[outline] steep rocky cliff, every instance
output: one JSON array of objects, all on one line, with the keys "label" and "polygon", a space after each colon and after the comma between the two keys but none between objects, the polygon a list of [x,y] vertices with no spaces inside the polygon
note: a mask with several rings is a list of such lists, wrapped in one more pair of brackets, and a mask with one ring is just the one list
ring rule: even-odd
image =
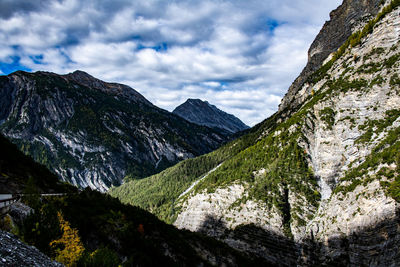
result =
[{"label": "steep rocky cliff", "polygon": [[280,112],[286,109],[289,111],[297,107],[301,102],[296,96],[299,90],[309,77],[312,74],[322,66],[324,61],[331,53],[336,51],[356,29],[360,28],[365,22],[374,17],[378,12],[382,4],[382,0],[344,0],[342,4],[335,10],[330,13],[330,20],[326,22],[321,30],[311,45],[308,52],[308,62],[303,70],[290,87],[279,107]]},{"label": "steep rocky cliff", "polygon": [[154,106],[136,91],[125,85],[103,82],[81,71],[65,75],[44,72],[28,73],[19,71],[7,76],[0,76],[0,131],[18,145],[20,149],[51,169],[63,180],[80,187],[89,186],[105,192],[111,185],[120,185],[124,177],[140,178],[159,171],[179,161],[211,151],[225,141],[226,137],[213,130],[190,123],[175,115]]},{"label": "steep rocky cliff", "polygon": [[180,105],[173,110],[173,113],[191,122],[199,125],[203,125],[212,128],[221,129],[229,134],[232,134],[250,128],[243,123],[240,119],[219,109],[215,106],[210,104],[206,101],[203,101],[199,99],[188,99],[186,102]]},{"label": "steep rocky cliff", "polygon": [[[203,232],[220,239],[234,247],[266,258],[276,264],[291,266],[295,264],[305,265],[396,266],[400,259],[399,247],[400,243],[400,74],[400,0],[387,1],[380,6],[374,1],[355,1],[348,0],[332,14],[331,22],[326,24],[319,35],[333,34],[346,26],[345,21],[353,16],[366,19],[354,19],[353,27],[341,37],[342,41],[326,51],[318,62],[312,69],[303,82],[293,85],[282,103],[280,111],[250,130],[248,134],[205,156],[192,160],[189,165],[196,166],[197,176],[187,170],[184,162],[158,175],[147,178],[140,184],[127,184],[111,192],[127,202],[140,205],[180,228]],[[147,179],[149,183],[167,181],[175,193],[170,193],[161,202],[137,202],[129,196],[144,188]],[[160,212],[158,207],[162,207],[167,213]],[[312,51],[320,40],[313,43]]]}]

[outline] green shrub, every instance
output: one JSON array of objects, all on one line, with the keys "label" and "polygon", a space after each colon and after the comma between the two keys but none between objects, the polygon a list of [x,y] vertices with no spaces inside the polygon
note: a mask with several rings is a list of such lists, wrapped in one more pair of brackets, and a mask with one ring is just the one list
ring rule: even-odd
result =
[{"label": "green shrub", "polygon": [[335,113],[332,108],[328,107],[326,107],[320,112],[321,118],[328,126],[328,129],[332,130],[332,126],[334,125],[335,121]]},{"label": "green shrub", "polygon": [[391,86],[400,85],[400,79],[397,73],[393,74],[390,80],[390,84]]},{"label": "green shrub", "polygon": [[81,258],[78,263],[78,266],[89,267],[118,267],[121,263],[121,262],[116,252],[108,248],[100,248],[93,251],[95,252],[89,253],[84,253],[84,254]]},{"label": "green shrub", "polygon": [[400,58],[400,54],[395,54],[397,55],[394,55],[387,59],[384,63],[384,64],[387,68],[391,68],[398,62]]}]

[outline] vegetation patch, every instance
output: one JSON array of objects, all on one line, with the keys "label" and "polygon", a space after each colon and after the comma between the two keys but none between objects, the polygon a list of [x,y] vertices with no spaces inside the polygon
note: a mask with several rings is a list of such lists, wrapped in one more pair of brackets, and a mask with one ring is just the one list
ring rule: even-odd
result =
[{"label": "vegetation patch", "polygon": [[373,135],[377,136],[384,130],[388,127],[392,125],[394,121],[396,121],[400,116],[400,110],[396,109],[392,109],[394,110],[390,110],[386,111],[385,115],[386,115],[384,119],[376,120],[367,120],[364,124],[359,126],[359,130],[365,130],[364,134],[359,137],[355,142],[357,144],[364,144],[371,141],[371,139]]},{"label": "vegetation patch", "polygon": [[[368,157],[366,157],[365,161],[357,167],[349,170],[341,180],[342,181],[348,181],[351,183],[346,186],[337,186],[334,191],[335,194],[341,192],[345,194],[354,190],[358,185],[363,184],[364,180],[370,181],[377,179],[381,180],[383,176],[390,179],[395,176],[395,171],[386,172],[384,168],[383,171],[379,171],[373,178],[366,174],[370,171],[376,170],[382,164],[390,165],[395,162],[397,166],[397,176],[399,172],[400,154],[400,143],[399,139],[400,133],[400,127],[397,128],[389,131],[387,137],[376,146]],[[398,188],[398,177],[392,182],[380,182],[384,187],[388,189],[386,192],[391,196],[396,196],[400,194],[400,188]],[[396,200],[400,200],[398,197]]]},{"label": "vegetation patch", "polygon": [[[153,215],[137,207],[121,204],[119,200],[89,189],[86,189],[78,193],[60,197],[37,198],[33,207],[36,211],[28,216],[20,227],[19,235],[27,243],[36,247],[51,258],[56,259],[68,266],[176,266],[183,263],[189,266],[196,266],[204,264],[205,260],[200,257],[196,249],[200,247],[206,251],[210,251],[216,255],[225,255],[229,258],[233,258],[240,266],[260,266],[264,263],[246,259],[241,254],[222,243],[199,234],[179,230],[172,226],[160,221]],[[167,256],[165,251],[171,253],[172,257]]]},{"label": "vegetation patch", "polygon": [[398,62],[400,58],[400,54],[395,54],[397,55],[394,55],[387,59],[384,63],[384,65],[388,68],[392,68],[397,62],[398,64]]},{"label": "vegetation patch", "polygon": [[376,77],[370,82],[368,87],[372,88],[375,85],[382,85],[385,81],[385,79],[381,76],[379,75]]},{"label": "vegetation patch", "polygon": [[392,75],[390,79],[390,85],[393,86],[400,85],[400,78],[397,73],[396,73]]},{"label": "vegetation patch", "polygon": [[383,69],[383,64],[379,62],[369,62],[371,63],[364,64],[359,67],[356,72],[358,73],[362,73],[369,74],[375,73]]},{"label": "vegetation patch", "polygon": [[328,107],[325,107],[320,113],[321,118],[326,124],[328,129],[331,130],[335,122],[335,113],[332,108]]}]

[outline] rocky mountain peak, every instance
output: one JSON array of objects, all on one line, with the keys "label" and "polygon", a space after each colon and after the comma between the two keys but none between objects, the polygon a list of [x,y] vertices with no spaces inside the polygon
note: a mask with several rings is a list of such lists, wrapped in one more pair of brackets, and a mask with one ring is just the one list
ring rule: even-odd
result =
[{"label": "rocky mountain peak", "polygon": [[210,104],[209,102],[198,99],[193,99],[189,98],[186,102],[177,107],[173,112],[175,114],[193,123],[200,125],[206,126],[212,128],[218,128],[228,132],[229,133],[233,133],[247,129],[249,127],[243,123],[240,119],[219,109],[215,106]]},{"label": "rocky mountain peak", "polygon": [[304,83],[306,83],[311,74],[320,68],[325,60],[342,45],[353,32],[371,18],[377,14],[382,4],[382,0],[344,0],[341,5],[330,13],[330,20],[326,22],[311,45],[308,52],[308,61],[301,73],[292,84],[283,99],[279,107],[279,111],[294,108],[301,104],[302,100],[298,95],[298,93]]},{"label": "rocky mountain peak", "polygon": [[96,78],[84,71],[80,70],[77,70],[73,72],[68,75],[73,76],[80,79],[86,79],[97,80]]},{"label": "rocky mountain peak", "polygon": [[200,99],[198,99],[188,98],[186,102],[192,104],[202,105],[206,104],[210,106],[211,106],[208,101],[203,101]]},{"label": "rocky mountain peak", "polygon": [[78,70],[63,76],[69,81],[74,82],[90,88],[97,89],[103,92],[114,95],[127,98],[132,101],[141,103],[149,105],[152,105],[147,99],[131,87],[122,84],[105,82],[96,78],[85,72],[80,70]]}]

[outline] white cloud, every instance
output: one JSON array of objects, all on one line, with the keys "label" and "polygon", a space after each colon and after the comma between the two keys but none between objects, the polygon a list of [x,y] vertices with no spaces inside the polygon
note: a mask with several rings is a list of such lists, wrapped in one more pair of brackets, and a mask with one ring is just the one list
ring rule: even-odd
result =
[{"label": "white cloud", "polygon": [[[133,87],[156,105],[171,111],[188,98],[198,98],[206,100],[227,112],[232,113],[249,125],[253,125],[275,112],[280,101],[290,84],[294,80],[306,63],[308,48],[332,9],[339,5],[340,0],[307,0],[291,1],[287,0],[209,1],[160,1],[95,0],[81,1],[75,0],[30,2],[25,0],[5,1],[0,6],[4,12],[0,11],[0,62],[34,70],[46,70],[65,74],[79,68],[101,79],[124,83]],[[0,69],[7,73],[11,69]]]}]

